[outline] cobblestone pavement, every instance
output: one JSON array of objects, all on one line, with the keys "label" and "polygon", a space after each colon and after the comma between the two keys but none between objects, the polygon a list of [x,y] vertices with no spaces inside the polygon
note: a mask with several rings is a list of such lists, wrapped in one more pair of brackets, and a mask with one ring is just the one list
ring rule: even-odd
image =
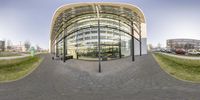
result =
[{"label": "cobblestone pavement", "polygon": [[108,61],[102,62],[102,73],[98,73],[98,63],[93,61],[93,62],[77,60],[69,60],[64,63],[61,61],[55,60],[51,60],[51,55],[44,55],[45,59],[37,69],[33,73],[26,77],[22,79],[15,82],[7,83],[0,83],[0,100],[200,100],[200,84],[189,83],[178,80],[170,76],[162,70],[160,68],[151,55],[137,56],[135,62],[132,62],[130,57],[117,60]]}]

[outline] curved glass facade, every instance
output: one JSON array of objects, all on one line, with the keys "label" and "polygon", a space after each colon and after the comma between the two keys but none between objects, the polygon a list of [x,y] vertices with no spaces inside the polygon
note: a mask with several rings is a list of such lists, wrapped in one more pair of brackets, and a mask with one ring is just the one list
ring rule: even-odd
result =
[{"label": "curved glass facade", "polygon": [[[98,60],[99,55],[102,60],[107,60],[120,58],[124,57],[131,56],[132,45],[135,39],[141,43],[140,39],[141,37],[140,29],[140,25],[142,21],[139,15],[131,9],[124,7],[110,5],[98,4],[100,5],[92,4],[83,4],[85,5],[80,5],[69,8],[64,10],[57,16],[52,28],[51,39],[51,52],[56,54],[58,56],[65,57],[66,55],[71,56],[75,59],[92,60]],[[100,56],[99,54],[100,51]]]}]

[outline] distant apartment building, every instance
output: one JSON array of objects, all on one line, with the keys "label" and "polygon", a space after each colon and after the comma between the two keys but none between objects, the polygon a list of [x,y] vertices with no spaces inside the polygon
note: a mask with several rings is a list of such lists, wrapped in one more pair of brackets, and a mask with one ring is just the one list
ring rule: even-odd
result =
[{"label": "distant apartment building", "polygon": [[5,51],[5,41],[1,41],[0,39],[0,51]]},{"label": "distant apartment building", "polygon": [[12,51],[19,52],[26,52],[27,51],[24,45],[15,45],[13,46],[12,47]]},{"label": "distant apartment building", "polygon": [[167,42],[166,46],[168,47],[166,48],[177,49],[181,49],[179,48],[183,49],[187,49],[185,50],[192,49],[200,49],[200,40],[192,39],[168,39]]}]

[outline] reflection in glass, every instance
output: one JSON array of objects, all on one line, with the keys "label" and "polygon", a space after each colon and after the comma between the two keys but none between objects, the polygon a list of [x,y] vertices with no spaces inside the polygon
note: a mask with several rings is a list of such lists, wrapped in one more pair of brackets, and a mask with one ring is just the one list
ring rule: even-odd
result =
[{"label": "reflection in glass", "polygon": [[[81,7],[76,7],[73,9],[69,9],[64,11],[57,19],[55,26],[55,32],[60,33],[62,33],[63,28],[64,28],[65,38],[65,47],[66,55],[71,55],[74,59],[93,60],[98,60],[98,38],[100,38],[100,48],[102,60],[107,60],[116,59],[129,56],[131,55],[131,33],[130,20],[127,19],[129,19],[136,18],[132,11],[133,10],[112,6],[103,6],[99,7],[100,11],[99,19],[97,17],[97,15],[92,6],[79,6]],[[58,35],[57,39],[58,43],[56,44],[57,48],[57,54],[59,55],[63,55],[63,44],[62,35]],[[138,28],[137,30],[139,24],[136,22],[134,22],[135,31],[134,32],[137,39],[140,36],[135,33],[140,30]],[[121,12],[123,12],[124,16],[121,16],[117,15]],[[100,37],[98,37],[98,29],[99,27],[100,29]],[[100,19],[100,25],[98,28],[98,19],[99,21]],[[61,24],[62,20],[64,22]]]}]

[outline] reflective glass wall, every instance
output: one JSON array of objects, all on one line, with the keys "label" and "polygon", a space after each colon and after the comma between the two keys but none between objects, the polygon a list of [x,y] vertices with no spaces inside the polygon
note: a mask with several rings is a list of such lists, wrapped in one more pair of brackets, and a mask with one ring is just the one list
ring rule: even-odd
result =
[{"label": "reflective glass wall", "polygon": [[[124,57],[131,56],[131,48],[132,44],[131,43],[132,35],[131,28],[134,26],[131,26],[132,19],[137,19],[138,15],[131,10],[129,9],[121,8],[117,6],[106,6],[102,5],[97,8],[91,5],[87,5],[85,6],[81,6],[75,7],[72,9],[67,9],[62,13],[58,16],[54,26],[55,35],[57,43],[56,44],[57,48],[55,52],[59,55],[63,55],[65,51],[65,55],[68,55],[73,56],[74,59],[93,60],[98,60],[99,55],[98,54],[98,38],[100,38],[100,55],[102,59],[107,60],[116,59]],[[133,22],[135,26],[135,33],[136,33],[139,27],[138,26],[140,23],[138,19]],[[100,32],[100,37],[98,37],[98,29],[100,29],[99,34]],[[99,11],[98,13],[97,15],[97,10]],[[65,45],[62,43],[65,42]],[[99,19],[99,23],[98,25],[98,21]],[[65,46],[65,50],[64,49],[63,51],[64,47]],[[120,15],[125,15],[123,16]]]}]

